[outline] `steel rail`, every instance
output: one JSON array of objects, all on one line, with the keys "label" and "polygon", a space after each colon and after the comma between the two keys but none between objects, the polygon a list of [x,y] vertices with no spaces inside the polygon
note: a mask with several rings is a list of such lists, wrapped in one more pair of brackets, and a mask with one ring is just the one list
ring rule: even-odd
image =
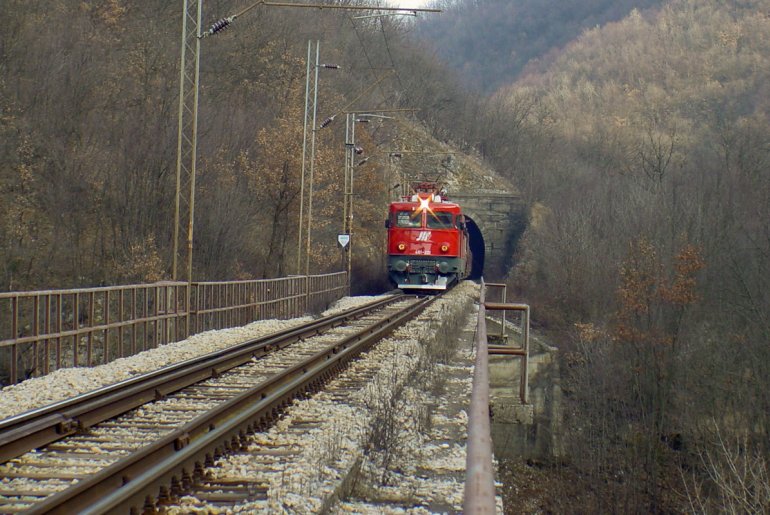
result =
[{"label": "steel rail", "polygon": [[166,435],[161,439],[118,461],[98,473],[79,482],[71,488],[53,495],[30,509],[29,514],[52,513],[74,513],[89,514],[138,512],[158,494],[160,485],[177,484],[201,470],[201,464],[223,450],[240,444],[246,433],[262,425],[296,397],[328,380],[333,372],[397,328],[416,316],[438,297],[425,297],[389,316],[276,375]]},{"label": "steel rail", "polygon": [[254,357],[260,357],[298,341],[361,316],[370,311],[394,302],[404,297],[392,296],[333,315],[321,318],[311,323],[241,343],[229,348],[194,358],[141,375],[37,409],[26,412],[0,421],[0,464],[19,456],[33,449],[43,446],[126,412],[148,402],[159,399],[192,384],[211,378],[249,361]]}]

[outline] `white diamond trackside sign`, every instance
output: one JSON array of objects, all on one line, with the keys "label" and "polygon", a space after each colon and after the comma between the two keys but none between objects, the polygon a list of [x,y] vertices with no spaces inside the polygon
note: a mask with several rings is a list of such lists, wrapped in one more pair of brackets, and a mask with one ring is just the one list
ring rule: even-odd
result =
[{"label": "white diamond trackside sign", "polygon": [[341,247],[344,248],[347,246],[350,241],[351,237],[350,234],[338,234],[338,242]]}]

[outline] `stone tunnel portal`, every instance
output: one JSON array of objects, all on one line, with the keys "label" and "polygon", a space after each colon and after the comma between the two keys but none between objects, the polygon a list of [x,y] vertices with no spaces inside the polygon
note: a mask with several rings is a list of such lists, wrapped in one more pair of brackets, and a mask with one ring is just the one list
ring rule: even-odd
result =
[{"label": "stone tunnel portal", "polygon": [[485,252],[485,245],[482,233],[475,221],[466,215],[466,222],[469,238],[469,244],[472,257],[472,267],[469,279],[473,280],[477,280],[482,277],[484,268]]},{"label": "stone tunnel portal", "polygon": [[517,194],[505,191],[478,191],[474,192],[456,192],[451,198],[460,205],[467,220],[471,250],[474,256],[471,278],[478,279],[483,275],[489,281],[502,281],[510,270],[517,242],[524,229],[526,219],[525,214],[525,207]]}]

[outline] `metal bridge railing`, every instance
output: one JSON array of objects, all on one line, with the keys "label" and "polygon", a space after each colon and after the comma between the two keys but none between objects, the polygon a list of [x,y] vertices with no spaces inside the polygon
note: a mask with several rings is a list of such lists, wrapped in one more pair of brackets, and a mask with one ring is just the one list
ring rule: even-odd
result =
[{"label": "metal bridge railing", "polygon": [[14,384],[29,377],[45,375],[60,368],[99,365],[155,347],[180,340],[202,331],[239,326],[261,319],[295,317],[322,308],[347,293],[347,273],[341,273],[260,280],[188,283],[184,282],[161,282],[152,284],[61,290],[0,293],[0,384]]},{"label": "metal bridge railing", "polygon": [[[468,438],[466,462],[466,474],[463,511],[469,514],[495,514],[496,507],[490,412],[489,379],[489,354],[513,355],[521,357],[522,368],[520,383],[520,399],[525,405],[528,401],[527,371],[529,347],[529,306],[522,304],[510,304],[505,301],[505,286],[500,284],[487,284],[482,279],[475,341],[476,353],[468,426]],[[486,321],[486,309],[502,311],[501,324],[501,339],[506,342],[505,325],[505,311],[522,311],[522,347],[515,347],[507,345],[489,345]],[[502,303],[486,302],[487,287],[502,288]]]},{"label": "metal bridge railing", "polygon": [[475,346],[476,352],[468,427],[468,438],[466,462],[466,477],[463,509],[465,513],[488,514],[495,514],[495,501],[494,468],[492,458],[492,444],[489,405],[489,376],[485,303],[485,285],[482,278]]}]

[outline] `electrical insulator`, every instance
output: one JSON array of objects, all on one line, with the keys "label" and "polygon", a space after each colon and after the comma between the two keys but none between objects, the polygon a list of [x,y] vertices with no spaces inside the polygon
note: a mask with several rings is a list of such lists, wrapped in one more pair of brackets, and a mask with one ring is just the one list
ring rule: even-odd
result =
[{"label": "electrical insulator", "polygon": [[215,22],[211,27],[208,32],[209,35],[213,35],[218,33],[224,30],[231,24],[234,19],[232,16],[228,18],[223,18]]},{"label": "electrical insulator", "polygon": [[336,116],[331,116],[323,121],[320,126],[320,128],[324,128],[331,124],[333,121],[335,117]]},{"label": "electrical insulator", "polygon": [[335,64],[321,64],[320,66],[327,69],[339,69],[340,67],[339,65]]},{"label": "electrical insulator", "polygon": [[358,155],[362,154],[364,151],[362,147],[360,147],[356,146],[354,149],[355,153]]}]

